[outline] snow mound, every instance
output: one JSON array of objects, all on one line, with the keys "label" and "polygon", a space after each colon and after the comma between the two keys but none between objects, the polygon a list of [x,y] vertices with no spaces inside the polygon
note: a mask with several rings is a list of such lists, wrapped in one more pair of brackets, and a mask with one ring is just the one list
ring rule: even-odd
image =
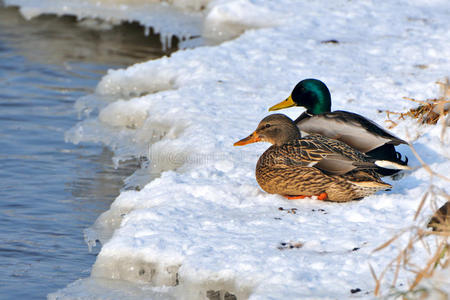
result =
[{"label": "snow mound", "polygon": [[246,0],[235,0],[231,1],[215,1],[209,7],[209,9],[204,21],[203,32],[203,37],[212,42],[216,42],[216,43],[235,38],[247,30],[268,27],[273,27],[279,24],[282,19],[282,15],[277,15],[267,7],[261,6],[261,2],[257,5],[250,1]]}]

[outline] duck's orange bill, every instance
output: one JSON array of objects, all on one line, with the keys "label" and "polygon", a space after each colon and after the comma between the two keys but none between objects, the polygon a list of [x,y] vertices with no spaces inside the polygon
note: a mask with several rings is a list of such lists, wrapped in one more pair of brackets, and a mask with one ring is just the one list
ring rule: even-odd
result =
[{"label": "duck's orange bill", "polygon": [[241,146],[261,141],[261,139],[257,133],[255,132],[252,133],[252,134],[245,138],[235,143],[234,142],[234,146]]}]

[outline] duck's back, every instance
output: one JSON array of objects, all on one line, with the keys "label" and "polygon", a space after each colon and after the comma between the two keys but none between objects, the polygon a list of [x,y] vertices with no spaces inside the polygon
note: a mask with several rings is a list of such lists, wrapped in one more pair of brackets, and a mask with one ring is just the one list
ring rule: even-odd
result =
[{"label": "duck's back", "polygon": [[341,141],[358,150],[364,153],[368,152],[386,144],[390,144],[397,145],[402,143],[406,144],[406,142],[393,135],[375,123],[360,115],[354,113],[343,111],[335,111],[317,115],[311,115],[304,112],[295,122],[303,133],[312,134],[319,134]]}]

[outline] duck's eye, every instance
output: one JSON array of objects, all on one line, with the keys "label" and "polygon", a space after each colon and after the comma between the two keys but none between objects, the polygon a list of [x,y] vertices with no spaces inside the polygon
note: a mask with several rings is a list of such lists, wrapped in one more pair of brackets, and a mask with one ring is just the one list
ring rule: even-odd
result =
[{"label": "duck's eye", "polygon": [[267,124],[266,123],[265,128],[267,128],[271,127],[271,124]]}]

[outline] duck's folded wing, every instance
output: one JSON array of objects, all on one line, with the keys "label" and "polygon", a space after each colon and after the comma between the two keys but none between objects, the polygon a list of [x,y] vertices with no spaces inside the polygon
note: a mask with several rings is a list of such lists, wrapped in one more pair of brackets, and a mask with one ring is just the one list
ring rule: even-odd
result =
[{"label": "duck's folded wing", "polygon": [[354,113],[343,111],[335,111],[328,113],[306,117],[299,117],[295,122],[302,132],[306,132],[311,134],[316,133],[341,141],[360,151],[365,153],[386,144],[391,144],[395,145],[407,143],[405,141],[395,136],[372,121],[360,115]]},{"label": "duck's folded wing", "polygon": [[336,151],[333,148],[312,139],[300,139],[277,148],[278,163],[286,165],[298,165],[318,168],[327,174],[335,175],[339,175],[347,173],[356,169],[369,169],[377,167],[373,163],[360,160],[355,160]]}]

